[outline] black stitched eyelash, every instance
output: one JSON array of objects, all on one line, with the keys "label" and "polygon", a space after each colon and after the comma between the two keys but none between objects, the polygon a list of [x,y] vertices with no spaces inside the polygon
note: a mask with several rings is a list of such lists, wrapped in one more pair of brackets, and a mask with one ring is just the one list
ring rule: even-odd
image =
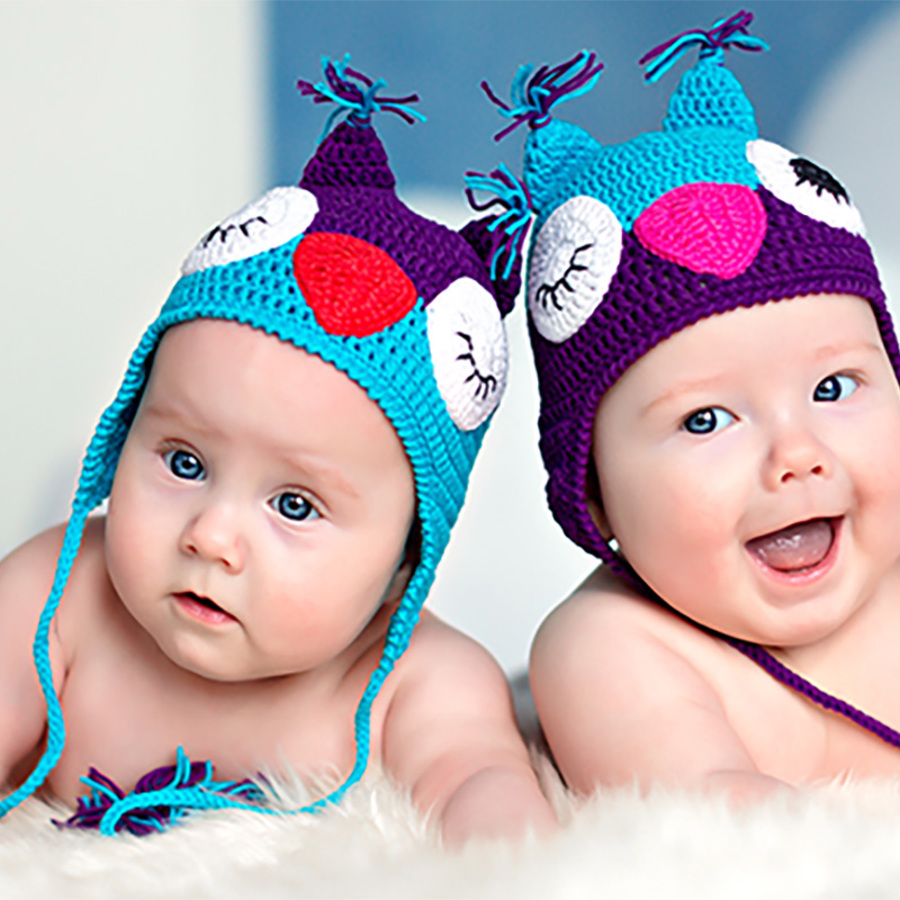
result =
[{"label": "black stitched eyelash", "polygon": [[257,215],[239,224],[231,224],[224,227],[220,226],[215,227],[202,239],[202,246],[206,249],[218,234],[221,243],[225,242],[228,233],[238,228],[245,237],[249,237],[249,226],[254,222],[259,222],[265,225],[269,224],[267,220],[262,216]]},{"label": "black stitched eyelash", "polygon": [[588,266],[577,263],[576,258],[579,253],[591,248],[594,244],[586,244],[578,247],[572,252],[568,266],[562,276],[553,285],[543,284],[537,289],[535,299],[546,311],[549,300],[557,310],[561,310],[563,306],[558,297],[558,292],[564,288],[570,293],[574,293],[574,289],[568,281],[569,276],[574,273],[587,270]]},{"label": "black stitched eyelash", "polygon": [[486,399],[489,395],[497,389],[497,379],[491,374],[483,375],[478,368],[473,354],[474,346],[470,335],[457,330],[456,334],[466,341],[468,348],[468,352],[461,354],[456,357],[457,360],[469,360],[473,369],[472,373],[465,379],[464,383],[468,383],[474,379],[478,380],[475,390],[474,399]]},{"label": "black stitched eyelash", "polygon": [[799,186],[808,182],[816,191],[817,195],[821,197],[823,191],[827,191],[838,201],[842,200],[849,204],[849,197],[845,189],[832,174],[806,158],[798,157],[790,160],[790,164],[797,178],[796,185]]}]

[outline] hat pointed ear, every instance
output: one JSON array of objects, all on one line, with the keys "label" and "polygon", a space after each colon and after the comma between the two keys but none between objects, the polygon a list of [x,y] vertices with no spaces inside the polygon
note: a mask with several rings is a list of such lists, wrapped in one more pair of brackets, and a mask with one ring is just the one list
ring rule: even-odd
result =
[{"label": "hat pointed ear", "polygon": [[697,64],[685,73],[670,100],[663,127],[668,132],[706,126],[723,126],[742,131],[752,139],[758,137],[754,110],[737,78],[724,67],[724,50],[733,47],[753,52],[769,49],[765,41],[748,33],[747,29],[753,19],[753,14],[743,10],[727,19],[720,19],[707,31],[697,29],[685,32],[656,47],[643,56],[639,63],[646,66],[645,79],[653,83],[669,70],[688,50],[700,46],[700,58]]},{"label": "hat pointed ear", "polygon": [[603,149],[603,145],[585,130],[577,125],[559,120],[551,120],[545,127],[532,131],[526,142],[523,168],[524,178],[532,195],[534,211],[539,215],[547,213],[558,204],[557,193],[588,161],[598,155]]},{"label": "hat pointed ear", "polygon": [[[469,222],[458,232],[474,250],[488,269],[491,264],[491,259],[496,247],[496,239],[491,227],[499,217],[492,215]],[[506,278],[501,275],[491,277],[491,284],[500,314],[503,318],[513,309],[516,298],[521,288],[521,257],[513,266],[510,274]]]},{"label": "hat pointed ear", "polygon": [[602,147],[588,132],[576,126],[553,118],[553,107],[591,92],[599,80],[603,67],[593,52],[583,50],[568,60],[555,66],[543,65],[536,69],[531,65],[520,66],[511,86],[509,104],[497,97],[485,80],[480,85],[504,118],[511,120],[511,124],[494,136],[498,141],[527,122],[531,130],[526,143],[524,177],[531,191],[533,211],[540,214],[546,211],[560,182],[566,181],[572,171],[580,167]]},{"label": "hat pointed ear", "polygon": [[[461,236],[470,244],[488,269],[496,301],[502,317],[513,309],[515,299],[521,288],[521,267],[524,243],[532,215],[531,197],[527,188],[505,165],[501,164],[489,175],[467,171],[465,178],[467,196],[471,206],[480,212],[499,205],[503,211],[467,223],[460,231]],[[486,203],[479,203],[474,196],[475,190],[490,191],[496,196]]]}]

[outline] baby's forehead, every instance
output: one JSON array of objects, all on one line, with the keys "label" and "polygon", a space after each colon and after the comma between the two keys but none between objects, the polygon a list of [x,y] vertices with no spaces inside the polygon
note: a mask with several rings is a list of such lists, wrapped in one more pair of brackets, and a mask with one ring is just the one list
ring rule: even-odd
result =
[{"label": "baby's forehead", "polygon": [[163,335],[151,367],[145,399],[150,398],[154,405],[164,407],[171,401],[200,410],[205,407],[231,409],[236,423],[240,420],[284,420],[285,424],[313,422],[356,429],[366,436],[383,425],[394,431],[382,410],[363,388],[337,367],[320,356],[249,325],[228,320],[201,318],[170,327]]},{"label": "baby's forehead", "polygon": [[275,384],[294,379],[333,383],[340,388],[363,390],[343,372],[319,356],[265,331],[261,328],[228,319],[199,318],[168,327],[163,334],[151,368],[151,375],[162,367],[166,369],[198,369],[215,363],[219,368],[219,376],[234,380],[246,379],[257,372],[283,375]]},{"label": "baby's forehead", "polygon": [[712,382],[718,372],[726,371],[748,383],[773,376],[768,366],[775,366],[775,376],[784,367],[807,360],[824,362],[845,352],[874,350],[886,355],[875,315],[869,302],[856,296],[844,294],[815,294],[742,306],[708,316],[688,325],[658,343],[628,368],[605,396],[622,392],[622,385],[641,384],[654,391],[669,382],[688,381],[699,386],[704,378]]}]

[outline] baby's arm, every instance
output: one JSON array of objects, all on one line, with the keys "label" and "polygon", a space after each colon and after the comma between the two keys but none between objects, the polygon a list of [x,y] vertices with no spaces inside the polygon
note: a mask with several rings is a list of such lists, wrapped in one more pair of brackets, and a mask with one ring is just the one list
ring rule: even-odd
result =
[{"label": "baby's arm", "polygon": [[[0,563],[0,785],[6,784],[15,766],[37,747],[41,740],[46,722],[46,708],[32,658],[32,647],[39,616],[50,589],[54,564],[61,542],[61,529],[55,529],[39,535],[17,549]],[[60,650],[55,628],[51,626],[50,645],[57,691],[61,682]]]},{"label": "baby's arm", "polygon": [[432,619],[417,629],[412,647],[407,651],[402,680],[392,698],[385,725],[384,754],[386,767],[401,783],[411,786],[414,802],[439,821],[445,841],[457,845],[472,837],[518,838],[530,831],[539,834],[549,833],[557,823],[540,789],[525,746],[516,727],[508,684],[498,665],[482,647]]},{"label": "baby's arm", "polygon": [[761,772],[729,721],[721,698],[703,671],[690,661],[690,641],[708,642],[713,653],[720,651],[708,637],[648,600],[635,595],[605,572],[597,573],[571,598],[555,610],[540,629],[532,651],[530,679],[540,720],[556,761],[570,787],[587,794],[599,785],[659,783],[727,793],[736,802],[762,797],[787,785]]}]

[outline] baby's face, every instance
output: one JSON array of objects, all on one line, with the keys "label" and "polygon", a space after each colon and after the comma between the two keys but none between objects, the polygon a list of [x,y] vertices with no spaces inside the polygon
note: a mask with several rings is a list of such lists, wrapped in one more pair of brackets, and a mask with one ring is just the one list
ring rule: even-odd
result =
[{"label": "baby's face", "polygon": [[602,400],[594,424],[594,457],[606,523],[632,566],[663,599],[695,621],[725,633],[768,645],[807,644],[835,630],[870,596],[900,556],[900,391],[869,304],[853,296],[821,295],[770,303],[710,317],[664,341],[630,368]]},{"label": "baby's face", "polygon": [[250,327],[228,322],[200,320],[172,328],[161,341],[141,405],[122,452],[110,499],[106,531],[107,564],[112,582],[125,606],[173,661],[192,672],[217,680],[238,681],[310,670],[348,648],[383,602],[400,597],[407,572],[398,572],[416,508],[412,471],[397,434],[380,409],[357,384],[327,363]]}]

